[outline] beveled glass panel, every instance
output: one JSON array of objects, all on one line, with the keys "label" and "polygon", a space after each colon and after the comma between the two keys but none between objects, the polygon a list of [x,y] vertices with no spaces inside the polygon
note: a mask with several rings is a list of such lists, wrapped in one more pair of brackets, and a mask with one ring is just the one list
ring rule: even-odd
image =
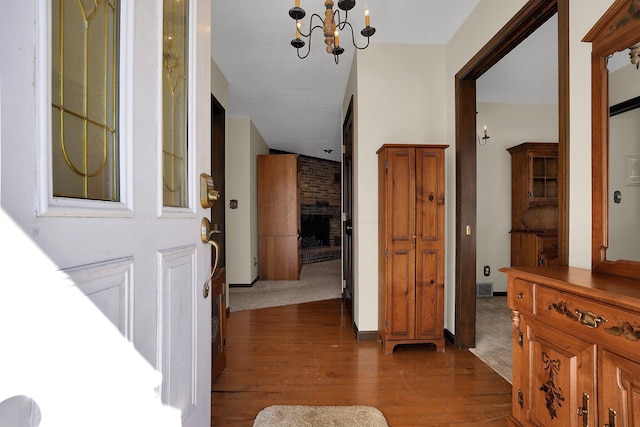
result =
[{"label": "beveled glass panel", "polygon": [[114,201],[119,201],[119,182],[117,116],[118,94],[118,37],[119,9],[117,0],[52,0],[52,144],[53,196]]},{"label": "beveled glass panel", "polygon": [[188,64],[188,0],[164,0],[163,39],[163,86],[162,92],[163,114],[163,202],[164,206],[178,207],[187,207],[188,184],[187,141],[187,114],[188,84],[187,80]]}]

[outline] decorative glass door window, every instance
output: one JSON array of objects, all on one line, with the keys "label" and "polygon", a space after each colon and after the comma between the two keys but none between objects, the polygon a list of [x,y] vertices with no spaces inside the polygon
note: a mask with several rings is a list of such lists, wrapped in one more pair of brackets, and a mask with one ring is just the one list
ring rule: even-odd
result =
[{"label": "decorative glass door window", "polygon": [[163,205],[173,207],[188,207],[188,185],[187,178],[188,168],[187,157],[188,89],[187,75],[188,69],[188,0],[164,0],[163,39],[163,82],[162,91],[163,129],[162,133],[163,141]]},{"label": "decorative glass door window", "polygon": [[113,201],[119,201],[118,124],[118,51],[119,15],[118,0],[52,0],[52,147],[53,195],[59,197]]}]

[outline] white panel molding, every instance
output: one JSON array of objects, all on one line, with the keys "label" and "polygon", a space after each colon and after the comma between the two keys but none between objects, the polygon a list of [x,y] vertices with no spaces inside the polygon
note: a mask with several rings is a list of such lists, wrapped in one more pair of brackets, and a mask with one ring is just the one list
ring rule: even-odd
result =
[{"label": "white panel molding", "polygon": [[36,124],[38,136],[37,151],[37,177],[36,212],[38,216],[71,217],[133,217],[133,163],[132,159],[133,149],[133,125],[130,120],[133,102],[133,38],[133,12],[134,2],[125,0],[120,5],[119,80],[119,103],[118,126],[119,130],[120,202],[114,202],[57,197],[53,197],[52,170],[52,119],[51,114],[52,96],[51,73],[52,64],[51,51],[52,36],[51,31],[51,2],[36,2],[36,77],[34,82],[36,97]]},{"label": "white panel molding", "polygon": [[158,306],[157,357],[156,367],[162,373],[163,381],[160,394],[163,403],[179,409],[184,421],[194,409],[195,411],[197,383],[197,303],[199,286],[197,284],[196,245],[191,245],[177,248],[164,250],[158,253],[158,271],[157,302]]},{"label": "white panel molding", "polygon": [[132,257],[128,257],[109,261],[75,267],[63,270],[72,280],[77,288],[93,302],[96,306],[114,325],[127,340],[133,341],[134,320],[133,279],[134,262]]}]

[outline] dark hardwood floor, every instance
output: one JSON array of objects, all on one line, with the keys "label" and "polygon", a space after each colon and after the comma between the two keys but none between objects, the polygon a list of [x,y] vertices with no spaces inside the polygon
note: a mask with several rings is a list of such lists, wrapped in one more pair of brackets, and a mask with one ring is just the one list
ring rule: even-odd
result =
[{"label": "dark hardwood floor", "polygon": [[393,355],[385,355],[377,341],[356,341],[348,313],[340,299],[294,305],[230,313],[227,323],[227,367],[212,386],[212,426],[252,426],[255,417],[262,408],[275,404],[323,405],[371,405],[382,411],[391,427],[412,426],[486,426],[504,426],[511,409],[511,385],[467,350],[458,351],[448,344],[444,353],[437,353],[431,344],[397,346]]}]

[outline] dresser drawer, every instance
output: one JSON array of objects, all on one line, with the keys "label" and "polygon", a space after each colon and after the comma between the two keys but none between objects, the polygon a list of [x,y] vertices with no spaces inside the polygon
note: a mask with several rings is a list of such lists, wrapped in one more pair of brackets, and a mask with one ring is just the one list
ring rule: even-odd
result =
[{"label": "dresser drawer", "polygon": [[512,295],[514,309],[520,312],[534,313],[534,307],[535,299],[534,299],[536,284],[516,277],[511,284],[510,294]]},{"label": "dresser drawer", "polygon": [[605,345],[637,354],[640,350],[640,313],[617,308],[583,297],[561,292],[542,286],[537,286],[536,293],[537,319],[564,331],[581,336],[591,342],[598,342]]}]

